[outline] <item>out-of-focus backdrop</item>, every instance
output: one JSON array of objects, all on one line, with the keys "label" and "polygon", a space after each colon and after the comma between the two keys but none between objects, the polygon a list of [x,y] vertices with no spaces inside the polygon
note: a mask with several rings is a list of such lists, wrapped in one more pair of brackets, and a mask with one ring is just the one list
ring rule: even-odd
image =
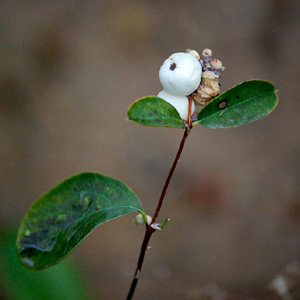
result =
[{"label": "out-of-focus backdrop", "polygon": [[[273,82],[278,90],[280,104],[270,116],[254,123],[228,130],[209,130],[199,125],[193,129],[171,184],[159,220],[170,217],[171,221],[163,232],[156,233],[151,241],[152,249],[148,251],[135,299],[203,299],[209,289],[232,299],[277,299],[270,289],[270,283],[285,266],[300,259],[300,134],[299,74],[300,56],[300,2],[275,0],[177,1],[1,1],[0,20],[0,130],[1,134],[0,147],[1,186],[0,217],[1,232],[18,225],[32,202],[43,193],[71,175],[85,171],[94,171],[120,179],[136,192],[148,214],[152,214],[182,135],[182,130],[144,127],[126,121],[127,108],[136,99],[146,95],[155,95],[162,89],[158,77],[159,67],[170,54],[191,48],[200,52],[205,48],[211,48],[214,56],[221,60],[226,67],[221,82],[223,91],[247,79],[265,79]],[[132,225],[133,214],[102,225],[96,229],[72,254],[95,299],[125,299],[134,271],[145,227]]]}]

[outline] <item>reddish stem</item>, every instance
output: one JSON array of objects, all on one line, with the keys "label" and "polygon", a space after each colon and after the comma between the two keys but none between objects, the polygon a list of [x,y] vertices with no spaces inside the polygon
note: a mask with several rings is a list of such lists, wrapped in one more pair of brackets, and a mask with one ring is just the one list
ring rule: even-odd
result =
[{"label": "reddish stem", "polygon": [[189,101],[188,112],[188,118],[187,123],[189,126],[190,127],[192,126],[192,122],[191,117],[192,113],[191,115],[192,105],[193,98],[192,93],[189,97]]},{"label": "reddish stem", "polygon": [[158,216],[160,210],[163,203],[164,198],[171,179],[173,175],[175,169],[179,160],[181,154],[184,147],[185,142],[189,132],[189,128],[186,128],[180,144],[179,148],[172,166],[170,170],[164,186],[158,203],[155,213],[153,216],[151,224],[153,224],[156,220]]},{"label": "reddish stem", "polygon": [[170,170],[162,191],[161,195],[150,225],[147,226],[139,257],[136,270],[127,298],[127,300],[131,300],[135,291],[141,271],[146,251],[148,247],[148,244],[150,240],[152,235],[155,231],[151,226],[156,220],[161,209],[166,192],[173,174],[176,167],[185,144],[186,139],[192,127],[191,122],[191,99],[190,97],[189,110],[189,126],[185,130],[179,148],[172,166]]}]

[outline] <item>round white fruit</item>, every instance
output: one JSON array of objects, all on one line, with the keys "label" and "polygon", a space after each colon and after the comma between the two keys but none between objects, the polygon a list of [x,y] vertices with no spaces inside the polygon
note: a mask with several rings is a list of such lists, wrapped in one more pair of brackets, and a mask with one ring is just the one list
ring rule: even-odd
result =
[{"label": "round white fruit", "polygon": [[[138,214],[135,218],[136,225],[137,224],[143,224],[144,222],[144,220],[142,214]],[[147,225],[150,225],[152,221],[152,217],[148,215],[146,215]]]},{"label": "round white fruit", "polygon": [[[179,96],[171,94],[168,92],[164,90],[162,90],[157,96],[163,99],[175,107],[179,114],[181,118],[181,119],[186,120],[188,119],[188,112],[189,102],[187,97],[185,96]],[[193,100],[192,103],[192,108],[191,113],[192,115],[195,111],[195,105]]]},{"label": "round white fruit", "polygon": [[200,62],[192,55],[188,53],[175,53],[165,60],[159,71],[159,78],[164,90],[174,95],[181,96],[185,96],[190,94],[196,90],[200,86],[202,68]]},{"label": "round white fruit", "polygon": [[136,214],[135,221],[138,225],[139,224],[143,224],[144,222],[142,214],[138,214],[137,216]]}]

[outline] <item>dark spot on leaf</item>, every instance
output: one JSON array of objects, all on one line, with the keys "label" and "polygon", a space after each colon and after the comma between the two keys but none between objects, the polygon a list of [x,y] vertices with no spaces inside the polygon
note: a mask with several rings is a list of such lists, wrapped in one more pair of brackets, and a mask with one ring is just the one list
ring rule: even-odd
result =
[{"label": "dark spot on leaf", "polygon": [[236,99],[239,99],[239,96],[236,96]]},{"label": "dark spot on leaf", "polygon": [[217,106],[219,110],[225,109],[227,106],[227,100],[224,99],[222,100],[221,101],[217,103]]},{"label": "dark spot on leaf", "polygon": [[176,66],[175,62],[174,64],[173,62],[170,66],[170,70],[172,71],[175,70]]}]

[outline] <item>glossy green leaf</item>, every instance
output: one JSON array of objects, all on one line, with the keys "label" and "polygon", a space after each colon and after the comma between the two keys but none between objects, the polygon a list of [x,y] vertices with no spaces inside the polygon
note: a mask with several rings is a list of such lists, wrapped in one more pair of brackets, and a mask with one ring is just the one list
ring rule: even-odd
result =
[{"label": "glossy green leaf", "polygon": [[64,181],[34,202],[27,213],[20,226],[17,239],[17,247],[20,262],[26,267],[34,269],[43,269],[51,266],[57,263],[65,257],[97,226],[110,220],[131,212],[142,210],[140,202],[136,195],[124,184],[118,180],[95,173],[83,173],[74,176]]},{"label": "glossy green leaf", "polygon": [[133,102],[128,111],[128,119],[132,121],[143,125],[157,127],[164,127],[181,128],[185,127],[184,121],[180,117],[180,116],[175,107],[170,104],[166,101],[158,97],[154,96],[147,96]]},{"label": "glossy green leaf", "polygon": [[266,116],[278,105],[278,99],[274,85],[267,81],[257,80],[250,80],[242,83],[228,90],[214,99],[203,108],[198,115],[198,119],[193,123],[194,125],[199,123],[208,128],[227,128],[239,126],[257,120]]},{"label": "glossy green leaf", "polygon": [[92,299],[91,294],[87,286],[87,282],[81,273],[80,267],[74,259],[67,259],[58,265],[42,272],[34,272],[21,266],[16,255],[15,247],[16,235],[17,229],[13,227],[8,231],[1,230],[0,239],[0,281],[1,299],[18,300],[64,300],[68,299],[77,300],[87,300]]}]

